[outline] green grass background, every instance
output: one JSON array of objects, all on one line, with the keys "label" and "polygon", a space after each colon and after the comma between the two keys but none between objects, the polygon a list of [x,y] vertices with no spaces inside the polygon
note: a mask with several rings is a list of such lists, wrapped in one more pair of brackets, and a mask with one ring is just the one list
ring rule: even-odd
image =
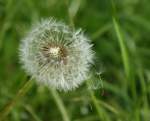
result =
[{"label": "green grass background", "polygon": [[[107,0],[0,0],[0,120],[11,121],[150,121],[150,0],[113,0],[115,1]],[[85,83],[74,91],[65,93],[54,90],[50,90],[45,87],[34,83],[29,91],[24,95],[19,98],[15,98],[18,91],[24,84],[28,80],[28,76],[21,68],[18,57],[18,46],[20,41],[33,24],[40,20],[49,17],[53,17],[66,23],[67,24],[76,28],[82,28],[93,44],[94,44],[93,49],[96,53],[96,58],[94,67],[91,69],[93,76],[89,83]],[[101,77],[99,77],[98,72],[102,72]],[[11,108],[7,105],[10,101]],[[17,100],[12,101],[13,97]]]}]

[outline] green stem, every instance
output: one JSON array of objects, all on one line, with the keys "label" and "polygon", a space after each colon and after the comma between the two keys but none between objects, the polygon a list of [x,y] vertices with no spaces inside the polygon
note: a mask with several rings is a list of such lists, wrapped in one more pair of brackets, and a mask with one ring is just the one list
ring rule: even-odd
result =
[{"label": "green stem", "polygon": [[26,82],[23,86],[18,92],[16,96],[6,105],[0,113],[0,121],[3,121],[8,114],[9,114],[12,109],[16,104],[18,100],[22,98],[29,90],[32,85],[31,81],[32,83],[31,79],[32,81],[32,77],[30,80]]},{"label": "green stem", "polygon": [[70,119],[64,105],[58,93],[55,89],[50,89],[51,91],[51,93],[55,101],[58,108],[59,109],[63,119],[63,121],[70,121]]},{"label": "green stem", "polygon": [[[89,93],[91,97],[91,99],[94,105],[99,117],[100,121],[104,121],[105,120],[105,116],[103,115],[103,111],[101,109],[99,105],[99,103],[95,96],[93,91],[90,89],[88,89]],[[87,87],[90,87],[88,79],[86,85],[87,83]]]},{"label": "green stem", "polygon": [[42,121],[36,114],[33,109],[32,109],[30,105],[23,105],[25,109],[29,112],[32,117],[33,117],[34,121]]},{"label": "green stem", "polygon": [[[125,82],[126,88],[127,90],[127,85],[130,85],[131,86],[131,90],[133,98],[136,98],[136,87],[134,78],[131,71],[131,66],[129,62],[129,57],[126,45],[124,40],[123,37],[120,27],[116,18],[117,18],[116,15],[116,8],[113,0],[110,1],[112,1],[113,15],[112,17],[113,21],[114,28],[117,36],[119,45],[120,47],[122,59],[125,72],[126,78],[128,81],[128,82]],[[130,84],[129,82],[130,80],[131,82]]]},{"label": "green stem", "polygon": [[72,19],[74,19],[72,15],[70,14],[69,7],[69,0],[64,0],[67,10],[67,14],[69,22],[71,27],[74,28],[75,27],[74,22],[74,20]]},{"label": "green stem", "polygon": [[112,25],[112,23],[108,23],[98,29],[95,33],[92,34],[91,38],[93,41],[102,35],[106,32],[111,29]]},{"label": "green stem", "polygon": [[118,40],[120,46],[121,52],[123,63],[125,70],[126,77],[129,78],[130,72],[130,65],[129,67],[130,63],[129,65],[129,60],[126,47],[121,33],[119,26],[115,17],[113,17],[113,22],[116,33]]}]

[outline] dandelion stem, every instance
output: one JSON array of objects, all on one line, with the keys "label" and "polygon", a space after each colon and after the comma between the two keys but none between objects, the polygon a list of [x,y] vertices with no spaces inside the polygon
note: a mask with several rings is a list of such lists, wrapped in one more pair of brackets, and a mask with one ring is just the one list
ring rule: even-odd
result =
[{"label": "dandelion stem", "polygon": [[17,102],[17,101],[23,97],[29,90],[32,85],[32,80],[31,82],[32,78],[30,78],[23,86],[18,92],[14,98],[6,105],[0,113],[0,121],[3,121],[5,118],[10,112]]},{"label": "dandelion stem", "polygon": [[51,93],[55,101],[57,106],[58,106],[58,110],[59,109],[63,119],[63,121],[70,121],[70,119],[68,115],[64,105],[59,95],[55,89],[50,89],[51,91]]}]

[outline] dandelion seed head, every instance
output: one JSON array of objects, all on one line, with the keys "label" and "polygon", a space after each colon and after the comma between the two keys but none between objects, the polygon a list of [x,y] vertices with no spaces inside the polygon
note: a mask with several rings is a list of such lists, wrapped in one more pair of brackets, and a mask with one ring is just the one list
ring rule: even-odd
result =
[{"label": "dandelion seed head", "polygon": [[57,88],[57,89],[66,91],[74,89],[80,85],[83,81],[89,78],[88,74],[89,72],[91,63],[93,63],[93,59],[94,55],[92,49],[91,50],[92,45],[90,44],[90,40],[86,37],[85,36],[81,30],[74,31],[62,22],[59,22],[53,19],[47,19],[43,21],[34,26],[24,39],[22,39],[19,49],[20,56],[20,60],[24,68],[28,74],[32,76],[41,84],[48,85],[46,86]]}]

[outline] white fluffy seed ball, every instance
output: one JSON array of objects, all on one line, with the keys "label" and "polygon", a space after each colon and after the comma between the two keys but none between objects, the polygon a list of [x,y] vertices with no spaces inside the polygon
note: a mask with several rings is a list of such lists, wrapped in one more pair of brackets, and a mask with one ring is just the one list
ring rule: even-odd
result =
[{"label": "white fluffy seed ball", "polygon": [[74,89],[79,86],[82,82],[89,78],[89,72],[90,66],[93,61],[93,52],[91,48],[92,46],[90,43],[89,39],[86,38],[81,30],[75,31],[73,30],[63,23],[57,21],[53,19],[48,19],[41,22],[32,28],[24,39],[22,40],[19,48],[20,58],[21,63],[28,74],[32,76],[41,84],[43,84],[49,86],[50,88],[53,87],[57,89],[66,91]]}]

